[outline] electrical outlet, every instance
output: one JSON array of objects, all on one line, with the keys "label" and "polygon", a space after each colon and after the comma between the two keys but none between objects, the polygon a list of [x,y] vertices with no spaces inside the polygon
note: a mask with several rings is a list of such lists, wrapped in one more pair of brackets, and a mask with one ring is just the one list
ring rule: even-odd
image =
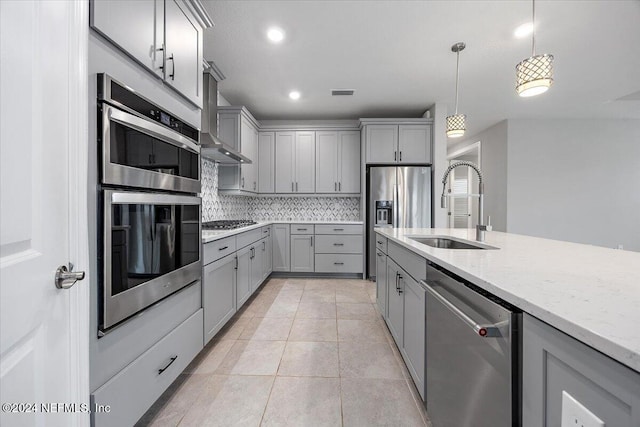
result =
[{"label": "electrical outlet", "polygon": [[563,390],[562,394],[561,423],[561,427],[606,427],[605,423],[568,393]]}]

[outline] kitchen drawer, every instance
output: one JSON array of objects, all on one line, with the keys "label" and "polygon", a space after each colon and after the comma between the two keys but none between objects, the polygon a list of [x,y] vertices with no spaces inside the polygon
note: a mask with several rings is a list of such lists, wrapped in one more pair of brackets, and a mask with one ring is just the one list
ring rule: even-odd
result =
[{"label": "kitchen drawer", "polygon": [[119,426],[133,425],[171,384],[200,351],[203,347],[203,310],[200,309],[96,391],[92,396],[92,404],[111,406],[110,412],[94,412],[92,425],[96,427]]},{"label": "kitchen drawer", "polygon": [[388,256],[394,260],[398,265],[408,273],[417,281],[426,279],[427,267],[427,260],[393,242],[388,242],[387,247],[388,253],[387,251]]},{"label": "kitchen drawer", "polygon": [[317,254],[325,253],[326,254],[349,254],[347,253],[356,254],[363,254],[363,239],[361,235],[316,235],[315,252]]},{"label": "kitchen drawer", "polygon": [[241,233],[236,236],[237,240],[237,248],[240,249],[244,247],[252,244],[256,242],[262,238],[262,228],[258,228],[253,230]]},{"label": "kitchen drawer", "polygon": [[315,229],[316,234],[356,234],[363,235],[363,226],[359,224],[316,224]]},{"label": "kitchen drawer", "polygon": [[261,227],[261,238],[270,237],[271,233],[271,226],[263,226],[265,227]]},{"label": "kitchen drawer", "polygon": [[376,241],[376,248],[386,254],[387,252],[387,238],[382,236],[378,233],[374,233],[374,237]]},{"label": "kitchen drawer", "polygon": [[315,272],[328,273],[362,273],[363,265],[363,261],[362,254],[315,254]]},{"label": "kitchen drawer", "polygon": [[229,237],[218,240],[204,244],[203,253],[203,265],[206,265],[232,253],[236,251],[236,236]]},{"label": "kitchen drawer", "polygon": [[314,234],[314,225],[312,224],[291,224],[291,234]]}]

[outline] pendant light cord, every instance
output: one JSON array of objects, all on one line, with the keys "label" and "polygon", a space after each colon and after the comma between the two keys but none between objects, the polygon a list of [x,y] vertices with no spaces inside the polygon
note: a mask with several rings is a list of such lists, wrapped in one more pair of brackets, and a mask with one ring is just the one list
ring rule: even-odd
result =
[{"label": "pendant light cord", "polygon": [[457,54],[456,74],[456,96],[455,111],[455,115],[459,114],[458,113],[458,92],[459,72],[459,56],[460,52],[458,49]]},{"label": "pendant light cord", "polygon": [[532,56],[535,56],[535,52],[536,48],[535,43],[535,29],[536,31],[535,24],[535,0],[532,0]]}]

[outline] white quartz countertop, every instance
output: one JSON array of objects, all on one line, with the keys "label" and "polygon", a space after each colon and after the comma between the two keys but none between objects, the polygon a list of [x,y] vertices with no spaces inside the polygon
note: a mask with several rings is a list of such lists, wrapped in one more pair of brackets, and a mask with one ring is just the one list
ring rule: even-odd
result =
[{"label": "white quartz countertop", "polygon": [[346,225],[350,224],[357,225],[362,225],[364,221],[305,221],[283,220],[277,221],[265,221],[257,222],[257,224],[230,230],[202,230],[202,242],[207,243],[227,237],[239,234],[248,231],[254,230],[254,229],[273,224],[341,224]]},{"label": "white quartz countertop", "polygon": [[464,278],[515,306],[640,373],[640,253],[499,232],[487,232],[485,243],[500,249],[494,250],[466,250],[438,249],[411,240],[406,236],[449,236],[474,241],[476,230],[444,229],[386,229],[375,229],[380,234],[421,256]]}]

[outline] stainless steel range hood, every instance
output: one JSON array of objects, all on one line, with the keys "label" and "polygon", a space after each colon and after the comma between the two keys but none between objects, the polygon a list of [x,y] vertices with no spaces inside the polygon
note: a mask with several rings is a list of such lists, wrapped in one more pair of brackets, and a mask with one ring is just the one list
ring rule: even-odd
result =
[{"label": "stainless steel range hood", "polygon": [[205,69],[203,79],[203,104],[200,139],[201,145],[201,156],[219,163],[226,164],[252,164],[251,160],[217,137],[217,82],[215,74],[221,79],[225,78],[217,69],[213,63],[208,63],[208,68]]}]

